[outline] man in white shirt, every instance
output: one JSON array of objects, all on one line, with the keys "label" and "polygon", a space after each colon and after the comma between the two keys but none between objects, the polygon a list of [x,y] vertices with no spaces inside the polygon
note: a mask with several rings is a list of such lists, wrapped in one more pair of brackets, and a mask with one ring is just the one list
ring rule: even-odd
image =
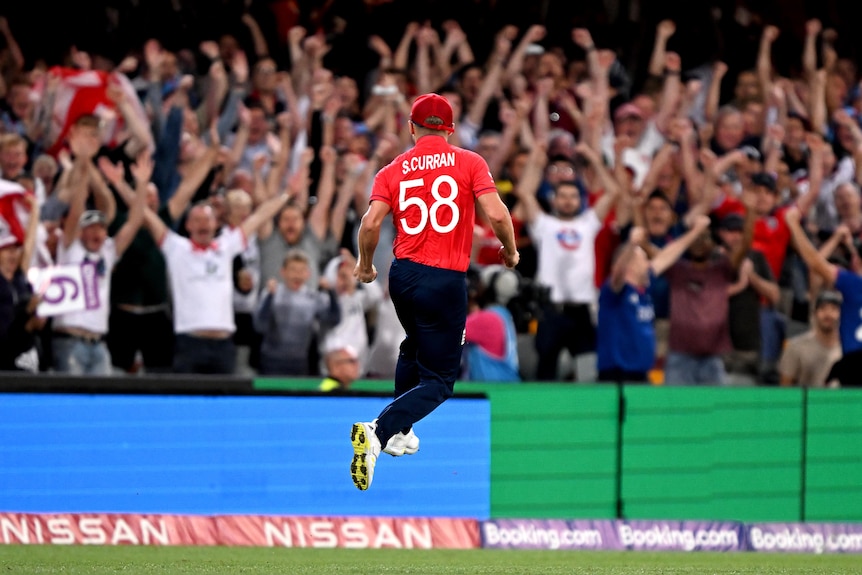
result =
[{"label": "man in white shirt", "polygon": [[[87,309],[57,316],[53,323],[53,362],[55,370],[62,373],[94,375],[111,375],[110,355],[103,338],[107,335],[110,304],[111,273],[116,263],[133,240],[142,223],[148,185],[152,171],[152,161],[143,157],[131,168],[136,181],[136,194],[126,222],[112,239],[107,233],[108,222],[104,212],[97,210],[84,210],[89,179],[80,170],[76,175],[62,239],[58,245],[58,265],[81,265],[85,286],[95,286],[94,292],[87,297]],[[89,159],[81,159],[80,163],[89,162]]]},{"label": "man in white shirt", "polygon": [[236,328],[233,309],[233,259],[247,248],[247,242],[266,221],[271,220],[290,198],[286,192],[265,201],[237,227],[226,229],[216,237],[218,223],[212,207],[206,203],[197,204],[190,209],[185,224],[190,237],[184,237],[169,229],[157,215],[148,208],[145,212],[145,223],[163,252],[167,264],[173,303],[174,329],[177,336],[173,366],[174,373],[233,374],[236,366],[236,352],[232,337]]},{"label": "man in white shirt", "polygon": [[598,152],[580,143],[576,150],[597,169],[604,191],[594,208],[583,206],[579,189],[574,179],[559,182],[554,188],[550,201],[553,215],[543,212],[535,194],[547,157],[543,149],[537,146],[515,191],[524,209],[525,219],[538,254],[538,266],[536,278],[539,284],[549,289],[549,299],[538,324],[535,343],[538,356],[536,379],[542,381],[559,380],[557,366],[560,353],[565,347],[573,357],[594,350],[596,337],[591,308],[596,303],[597,295],[595,284],[595,239],[602,227],[602,223],[616,200],[620,187],[604,165]]}]

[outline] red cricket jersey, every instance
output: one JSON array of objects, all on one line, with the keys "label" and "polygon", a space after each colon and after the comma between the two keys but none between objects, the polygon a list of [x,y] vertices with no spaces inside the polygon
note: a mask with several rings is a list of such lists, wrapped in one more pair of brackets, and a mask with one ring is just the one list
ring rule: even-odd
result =
[{"label": "red cricket jersey", "polygon": [[475,217],[475,199],[486,193],[496,193],[496,187],[485,160],[474,152],[451,145],[440,136],[422,136],[412,149],[400,155],[391,163],[379,171],[375,178],[370,200],[386,202],[391,207],[396,233],[393,248],[395,257],[434,267],[466,272],[469,265]]},{"label": "red cricket jersey", "polygon": [[776,281],[780,278],[788,246],[791,240],[791,233],[785,219],[786,206],[775,210],[772,214],[758,218],[754,225],[752,247],[761,251],[769,264]]}]

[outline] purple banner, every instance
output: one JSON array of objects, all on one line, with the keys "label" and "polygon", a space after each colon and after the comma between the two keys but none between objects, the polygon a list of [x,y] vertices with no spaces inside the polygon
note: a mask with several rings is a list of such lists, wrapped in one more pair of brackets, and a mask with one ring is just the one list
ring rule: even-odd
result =
[{"label": "purple banner", "polygon": [[482,548],[539,549],[617,549],[611,541],[615,541],[612,527],[613,521],[602,521],[578,520],[574,521],[556,520],[497,520],[480,522]]},{"label": "purple banner", "polygon": [[82,278],[82,283],[84,292],[85,304],[85,309],[90,310],[96,309],[100,306],[98,286],[97,266],[96,262],[86,261],[81,264]]},{"label": "purple banner", "polygon": [[759,523],[746,525],[747,535],[746,548],[752,551],[765,552],[851,553],[862,553],[862,523]]},{"label": "purple banner", "polygon": [[685,551],[737,551],[827,553],[862,553],[862,523],[764,523],[746,524],[735,522],[680,521],[567,520],[544,520],[511,519],[480,522],[482,548],[519,549]]},{"label": "purple banner", "polygon": [[481,523],[482,546],[486,548],[630,550],[665,551],[669,550],[690,551],[738,551],[743,549],[744,527],[741,523],[730,522],[678,521],[635,521],[589,520],[568,521],[560,520],[512,520],[485,521]]},{"label": "purple banner", "polygon": [[615,525],[622,549],[634,550],[665,551],[671,550],[688,551],[740,551],[743,547],[743,524],[736,522],[683,521],[616,521]]}]

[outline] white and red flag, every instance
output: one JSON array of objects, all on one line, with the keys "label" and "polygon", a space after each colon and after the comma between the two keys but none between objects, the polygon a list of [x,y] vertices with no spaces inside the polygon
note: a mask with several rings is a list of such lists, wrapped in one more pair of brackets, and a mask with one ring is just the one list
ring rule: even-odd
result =
[{"label": "white and red flag", "polygon": [[30,215],[30,208],[25,196],[27,192],[25,188],[16,182],[0,179],[0,248],[16,244],[23,244],[25,239],[27,227]]},{"label": "white and red flag", "polygon": [[127,101],[131,103],[135,114],[147,123],[146,113],[129,79],[122,73],[97,70],[81,70],[56,66],[50,69],[49,73],[59,79],[54,98],[50,124],[45,140],[48,153],[55,156],[64,146],[66,136],[71,126],[80,116],[90,114],[98,116],[102,121],[102,132],[105,145],[116,145],[124,127],[124,121],[115,103],[108,94],[108,87],[113,84],[121,89]]}]

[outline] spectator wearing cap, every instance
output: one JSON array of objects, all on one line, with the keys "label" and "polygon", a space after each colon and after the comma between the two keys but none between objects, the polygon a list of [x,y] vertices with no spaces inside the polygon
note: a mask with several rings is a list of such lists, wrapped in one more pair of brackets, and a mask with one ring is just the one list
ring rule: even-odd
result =
[{"label": "spectator wearing cap", "polygon": [[842,356],[839,332],[841,309],[843,302],[843,297],[840,292],[833,290],[823,290],[816,296],[811,328],[807,331],[791,338],[787,342],[779,364],[780,382],[782,386],[825,387],[832,367]]},{"label": "spectator wearing cap", "polygon": [[[776,181],[774,176],[765,172],[758,172],[751,176],[751,188],[756,195],[755,213],[757,217],[754,229],[753,247],[763,253],[770,267],[774,278],[780,278],[790,242],[790,232],[784,217],[789,206],[780,206]],[[809,192],[797,200],[795,204],[802,213],[806,213],[814,203],[819,192],[819,178],[815,173]],[[816,160],[819,156],[821,149],[812,150],[812,157]]]},{"label": "spectator wearing cap", "polygon": [[[729,290],[729,324],[732,349],[724,358],[726,371],[736,383],[756,384],[772,370],[784,340],[784,324],[768,325],[776,318],[767,312],[774,309],[780,298],[779,287],[764,256],[759,250],[750,249],[739,270],[739,277]],[[722,247],[730,253],[734,252],[743,241],[745,220],[741,214],[731,213],[721,218],[718,228],[718,234]]]},{"label": "spectator wearing cap", "polygon": [[670,285],[670,318],[669,351],[665,368],[665,383],[669,385],[714,384],[725,384],[727,380],[723,357],[732,350],[729,326],[729,289],[738,276],[738,271],[750,248],[755,215],[753,193],[749,191],[742,196],[747,209],[742,241],[730,253],[717,249],[710,230],[703,231],[688,249],[686,258],[681,259],[666,271]]},{"label": "spectator wearing cap", "polygon": [[834,375],[842,385],[859,385],[859,375],[862,371],[862,294],[862,262],[855,248],[851,250],[851,258],[848,268],[842,267],[830,262],[827,257],[815,248],[802,226],[800,210],[794,208],[787,211],[785,215],[797,251],[808,267],[812,274],[816,274],[822,280],[824,289],[834,289],[842,294],[843,300],[841,306],[839,325],[839,335],[841,343],[842,357],[840,365],[836,364],[837,372],[826,379],[830,381]]},{"label": "spectator wearing cap", "polygon": [[479,273],[479,287],[466,319],[465,342],[462,355],[463,379],[473,381],[498,382],[520,382],[521,378],[515,326],[513,316],[506,306],[518,294],[520,283],[518,273],[498,264],[483,267]]},{"label": "spectator wearing cap", "polygon": [[335,348],[327,351],[324,356],[325,376],[319,385],[319,391],[326,392],[347,391],[360,376],[360,361],[356,349],[351,346],[347,345],[342,347]]},{"label": "spectator wearing cap", "polygon": [[665,139],[659,130],[656,118],[649,118],[644,110],[637,104],[633,102],[627,102],[618,107],[613,113],[613,131],[604,135],[601,146],[606,158],[614,158],[614,142],[616,138],[625,138],[632,143],[632,151],[638,157],[639,161],[648,165],[656,153],[664,143]]},{"label": "spectator wearing cap", "polygon": [[655,114],[649,115],[647,110],[642,107],[646,99],[640,96],[617,107],[613,114],[613,129],[602,134],[601,148],[605,158],[614,158],[614,141],[618,138],[623,138],[631,142],[631,146],[644,163],[648,164],[665,142],[665,134],[669,132],[671,118],[675,112],[679,101],[681,84],[681,60],[679,54],[668,52],[664,54],[664,70],[663,89],[658,100],[658,106]]},{"label": "spectator wearing cap", "polygon": [[644,135],[647,127],[645,120],[646,119],[644,111],[637,105],[631,101],[623,104],[615,110],[614,115],[615,137],[628,136],[632,141],[639,142]]},{"label": "spectator wearing cap", "polygon": [[[58,248],[57,264],[81,266],[84,284],[94,286],[97,297],[92,300],[92,305],[84,310],[59,315],[53,321],[54,338],[52,344],[54,370],[63,373],[94,375],[111,375],[110,353],[104,340],[108,330],[111,296],[111,275],[116,263],[132,242],[142,223],[147,195],[147,188],[152,172],[152,163],[148,156],[142,156],[132,167],[136,188],[126,221],[113,237],[108,236],[108,220],[104,212],[97,210],[85,210],[88,184],[88,168],[82,168],[81,164],[91,162],[82,156],[77,161],[70,175],[72,190],[69,210],[63,229],[63,237]],[[114,197],[109,195],[110,212],[115,213]]]}]

